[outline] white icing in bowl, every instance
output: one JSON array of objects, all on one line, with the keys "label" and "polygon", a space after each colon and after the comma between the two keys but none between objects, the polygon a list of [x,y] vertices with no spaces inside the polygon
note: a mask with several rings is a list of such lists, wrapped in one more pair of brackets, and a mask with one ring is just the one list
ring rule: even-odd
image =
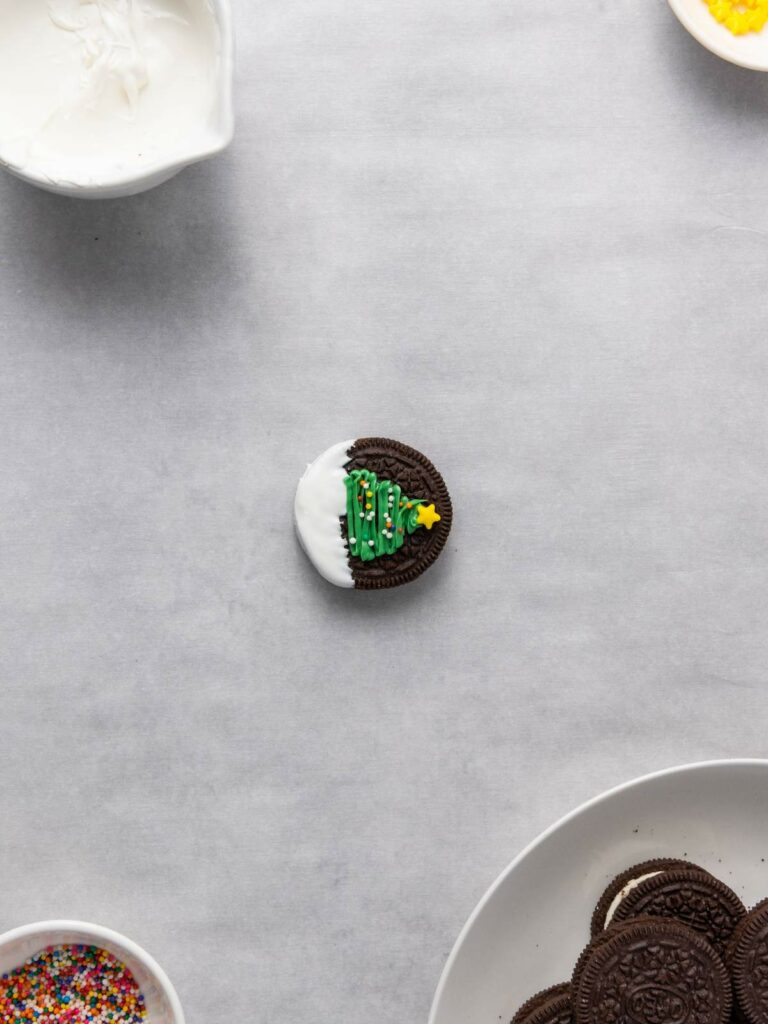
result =
[{"label": "white icing in bowl", "polygon": [[232,39],[230,12],[224,0],[0,0],[0,95],[15,97],[13,103],[0,104],[0,162],[17,175],[50,190],[87,197],[130,194],[162,182],[186,165],[222,150],[231,140],[233,124],[231,101]]}]

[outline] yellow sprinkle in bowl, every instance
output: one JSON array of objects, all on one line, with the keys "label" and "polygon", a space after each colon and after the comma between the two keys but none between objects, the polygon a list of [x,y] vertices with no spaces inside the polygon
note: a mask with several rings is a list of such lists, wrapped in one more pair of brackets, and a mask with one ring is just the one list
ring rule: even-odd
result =
[{"label": "yellow sprinkle in bowl", "polygon": [[768,71],[768,20],[762,29],[758,28],[764,13],[768,14],[761,1],[754,9],[741,10],[732,0],[669,0],[670,6],[681,23],[695,39],[714,54],[734,64],[754,70]]}]

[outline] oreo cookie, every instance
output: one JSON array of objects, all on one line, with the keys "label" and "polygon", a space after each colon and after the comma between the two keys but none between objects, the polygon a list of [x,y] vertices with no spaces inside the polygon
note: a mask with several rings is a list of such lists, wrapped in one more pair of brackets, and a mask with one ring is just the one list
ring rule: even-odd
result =
[{"label": "oreo cookie", "polygon": [[512,1019],[511,1024],[573,1024],[570,996],[570,983],[563,983],[545,989],[528,999],[520,1008]]},{"label": "oreo cookie", "polygon": [[733,935],[727,951],[727,960],[731,973],[738,1011],[749,1024],[766,1024],[768,1020],[768,900],[763,900],[743,918]]},{"label": "oreo cookie", "polygon": [[346,441],[329,449],[309,466],[298,484],[295,502],[295,521],[301,544],[320,574],[336,586],[372,590],[392,587],[413,581],[435,562],[445,545],[452,523],[452,504],[442,477],[426,456],[405,444],[382,437]]},{"label": "oreo cookie", "polygon": [[639,917],[659,917],[677,920],[703,935],[721,956],[725,955],[726,948],[737,926],[746,913],[746,909],[737,895],[725,884],[705,871],[688,868],[676,868],[647,877],[628,893],[615,909],[612,920],[617,924]]},{"label": "oreo cookie", "polygon": [[626,925],[612,925],[607,929],[594,937],[583,951],[577,960],[574,969],[571,981],[571,992],[574,997],[579,988],[581,975],[585,965],[599,948],[611,939],[619,929],[626,927]]},{"label": "oreo cookie", "polygon": [[667,870],[678,868],[688,868],[700,871],[705,870],[684,860],[671,858],[656,858],[639,863],[625,870],[615,877],[601,895],[591,919],[590,932],[594,936],[603,931],[611,922],[617,906],[630,892],[646,879]]},{"label": "oreo cookie", "polygon": [[613,925],[590,944],[579,959],[572,982],[571,1001],[575,1024],[729,1024],[732,1004],[730,980],[720,957],[703,936],[676,921],[657,917],[637,919],[622,925]]}]

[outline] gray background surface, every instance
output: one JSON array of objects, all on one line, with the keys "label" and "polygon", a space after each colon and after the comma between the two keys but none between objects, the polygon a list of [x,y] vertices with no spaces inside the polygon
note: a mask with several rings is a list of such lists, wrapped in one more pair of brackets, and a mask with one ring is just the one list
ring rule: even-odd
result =
[{"label": "gray background surface", "polygon": [[[688,38],[661,0],[236,0],[238,139],[229,153],[140,198],[94,205],[64,200],[0,177],[0,554],[1,558],[0,927],[61,915],[95,920],[127,933],[155,954],[177,985],[191,1024],[423,1022],[447,952],[477,898],[523,843],[580,800],[639,773],[692,759],[768,753],[764,691],[768,662],[768,207],[768,79],[721,63]],[[305,463],[338,439],[385,432],[422,448],[445,473],[457,510],[450,549],[419,584],[383,595],[336,591],[314,574],[291,533],[292,491]]]}]

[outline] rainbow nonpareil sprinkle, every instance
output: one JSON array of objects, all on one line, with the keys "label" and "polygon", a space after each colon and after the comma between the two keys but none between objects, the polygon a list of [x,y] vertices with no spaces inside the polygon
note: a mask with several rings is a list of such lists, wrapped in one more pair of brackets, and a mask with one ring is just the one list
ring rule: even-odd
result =
[{"label": "rainbow nonpareil sprinkle", "polygon": [[147,1020],[144,998],[130,970],[108,952],[96,946],[76,945],[50,946],[11,972],[0,977],[0,1021],[4,1024],[125,1024],[141,1024]]}]

